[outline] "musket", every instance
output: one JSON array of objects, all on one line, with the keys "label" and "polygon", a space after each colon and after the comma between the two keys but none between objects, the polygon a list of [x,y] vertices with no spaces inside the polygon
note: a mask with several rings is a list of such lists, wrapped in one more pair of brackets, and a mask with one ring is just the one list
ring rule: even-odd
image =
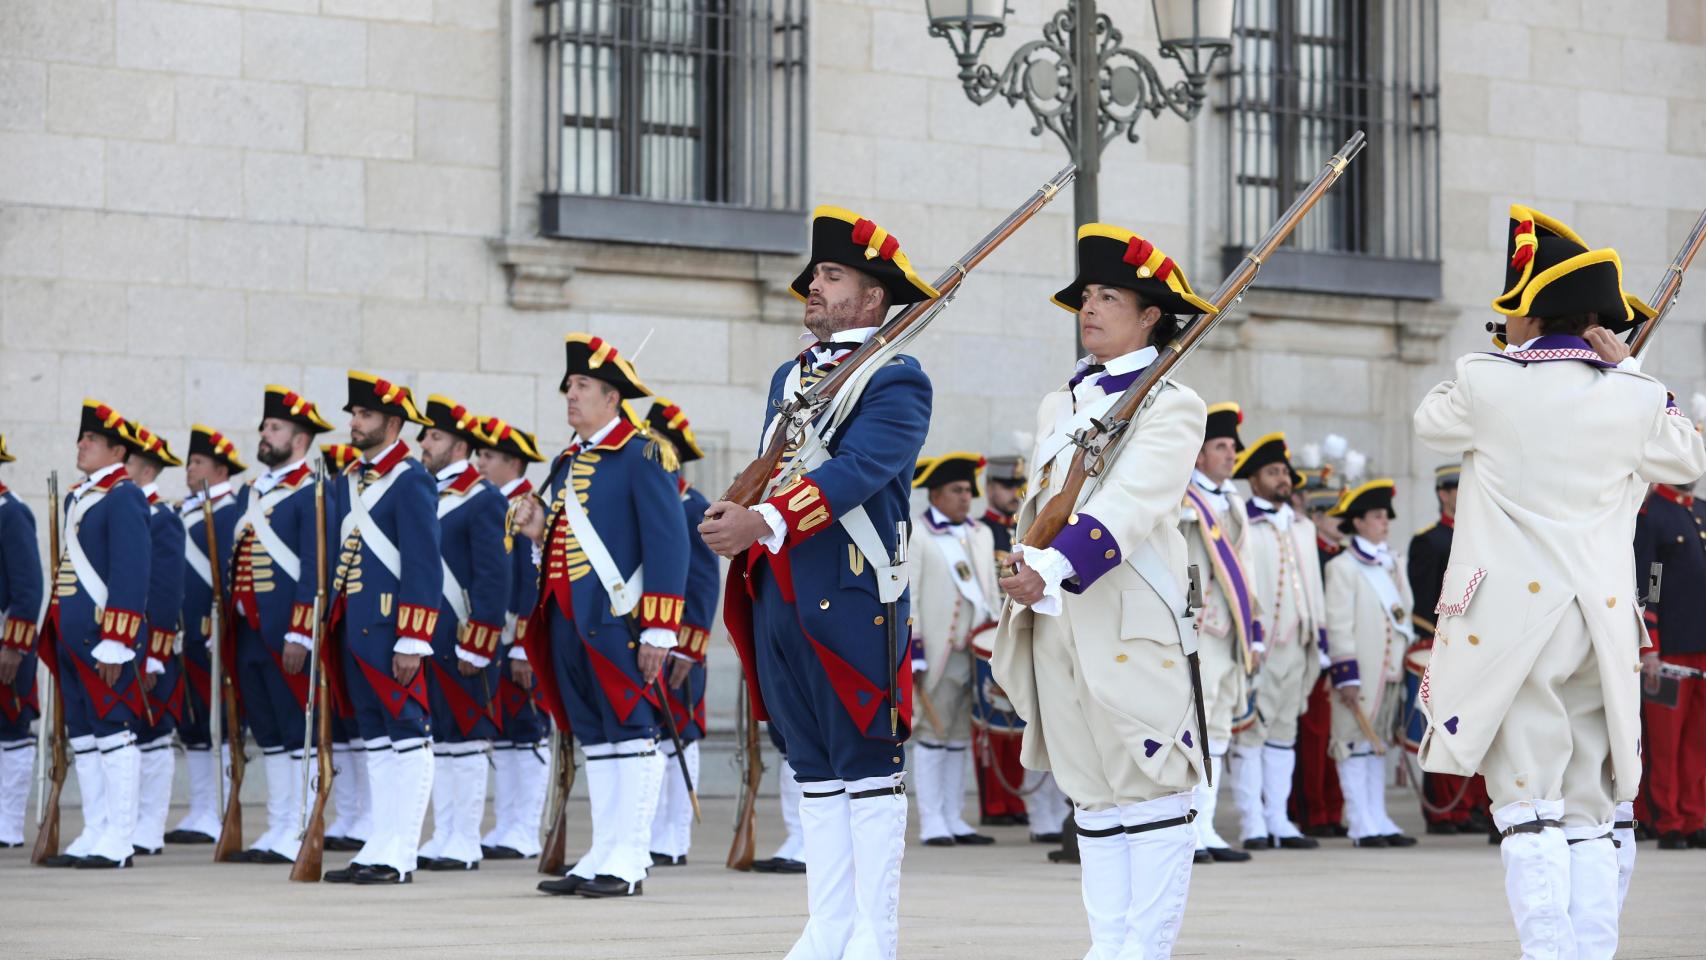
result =
[{"label": "musket", "polygon": [[[211,576],[210,633],[210,740],[217,768],[221,766],[222,740],[230,740],[230,796],[222,797],[223,813],[221,831],[214,850],[214,862],[223,862],[243,849],[242,810],[239,796],[245,769],[245,759],[240,734],[241,729],[232,685],[223,661],[223,605],[222,572],[215,527],[214,510],[209,486],[205,480],[201,489],[203,521]],[[224,769],[216,769],[216,796],[222,792]]]},{"label": "musket", "polygon": [[[899,642],[898,599],[884,603],[887,647],[887,657],[888,691],[890,707],[891,735],[898,738],[899,707],[897,685],[899,655],[898,646]],[[909,527],[906,519],[897,522],[897,541],[891,562],[895,568],[905,570],[909,543]]]},{"label": "musket", "polygon": [[728,869],[750,872],[755,856],[756,813],[764,769],[757,719],[744,676],[737,695],[737,713],[741,722],[740,741],[737,751],[737,760],[740,765],[742,788],[737,807],[733,837],[725,864]]},{"label": "musket", "polygon": [[[1200,317],[1169,343],[1161,353],[1123,393],[1104,419],[1095,419],[1072,439],[1078,449],[1058,491],[1037,515],[1021,542],[1038,550],[1050,546],[1076,510],[1088,480],[1101,477],[1117,457],[1135,419],[1156,394],[1166,375],[1196,348],[1229,312],[1256,278],[1261,266],[1286,239],[1366,145],[1366,135],[1359,130],[1327,161],[1311,183],[1223,281],[1210,299],[1217,312]],[[1188,648],[1186,654],[1191,670],[1193,694],[1201,704],[1200,662],[1197,650]],[[1204,770],[1209,767],[1206,738],[1198,736]]]},{"label": "musket", "polygon": [[1362,733],[1370,742],[1374,753],[1379,756],[1384,756],[1387,749],[1385,741],[1378,735],[1359,702],[1352,704],[1357,723]]},{"label": "musket", "polygon": [[1048,181],[960,258],[933,283],[940,298],[916,303],[883,324],[873,336],[835,367],[829,375],[792,398],[785,398],[780,408],[776,428],[763,452],[744,469],[724,494],[722,499],[750,507],[762,498],[790,444],[796,442],[819,412],[844,388],[864,379],[860,369],[887,356],[889,345],[915,337],[947,303],[960,282],[988,256],[1054,198],[1075,177],[1076,165],[1069,164]]},{"label": "musket", "polygon": [[[297,882],[317,882],[321,879],[324,847],[325,814],[334,775],[331,759],[331,708],[326,672],[320,663],[324,638],[323,618],[328,605],[325,488],[327,479],[323,462],[317,472],[315,490],[316,564],[316,591],[313,610],[308,709],[305,715],[304,745],[314,742],[316,782],[310,780],[310,767],[305,757],[303,768],[303,816],[298,854],[290,872],[290,880]],[[311,807],[307,796],[312,784],[314,795]]]},{"label": "musket", "polygon": [[550,735],[550,746],[552,757],[551,797],[548,807],[547,821],[549,825],[538,864],[538,873],[561,877],[564,868],[566,849],[566,804],[575,780],[572,737],[554,727]]},{"label": "musket", "polygon": [[[38,768],[46,771],[45,795],[38,801],[38,832],[31,856],[31,863],[38,865],[59,853],[59,841],[62,791],[69,769],[68,742],[63,702],[52,670],[42,670],[42,688],[46,693],[47,713],[38,742]],[[52,471],[48,479],[50,504],[49,523],[49,544],[51,558],[46,582],[56,597],[62,549],[61,508],[57,471]],[[45,632],[38,629],[38,638]]]},{"label": "musket", "polygon": [[693,812],[695,824],[702,822],[702,813],[694,782],[685,757],[684,748],[674,716],[665,691],[660,668],[658,676],[652,681],[659,698],[659,711],[663,718],[665,728],[675,752],[679,770],[684,782]]},{"label": "musket", "polygon": [[1678,298],[1684,274],[1706,240],[1706,211],[1703,211],[1671,263],[1667,268],[1663,278],[1648,303],[1657,311],[1654,317],[1640,324],[1633,333],[1629,342],[1632,355],[1640,355],[1658,327]]}]

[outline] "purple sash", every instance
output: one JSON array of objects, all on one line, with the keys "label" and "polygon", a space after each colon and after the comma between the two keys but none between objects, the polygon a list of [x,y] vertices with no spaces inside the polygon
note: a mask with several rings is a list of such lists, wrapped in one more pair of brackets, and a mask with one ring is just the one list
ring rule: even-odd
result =
[{"label": "purple sash", "polygon": [[1242,563],[1233,545],[1229,543],[1211,505],[1197,490],[1187,487],[1186,496],[1199,516],[1199,529],[1213,566],[1216,581],[1220,586],[1235,625],[1242,662],[1247,673],[1255,667],[1251,651],[1251,625],[1253,621],[1252,600]]}]

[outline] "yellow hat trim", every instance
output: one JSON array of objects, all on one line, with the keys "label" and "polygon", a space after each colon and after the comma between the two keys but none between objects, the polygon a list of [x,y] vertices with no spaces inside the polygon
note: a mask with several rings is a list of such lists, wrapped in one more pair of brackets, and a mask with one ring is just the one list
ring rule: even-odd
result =
[{"label": "yellow hat trim", "polygon": [[[1173,269],[1162,282],[1177,295],[1206,315],[1213,315],[1219,312],[1213,304],[1196,295],[1188,282],[1178,261],[1173,259]],[[1079,241],[1092,237],[1113,239],[1128,244],[1134,239],[1142,239],[1138,233],[1111,224],[1099,223],[1088,223],[1080,226],[1076,236]],[[1138,279],[1154,279],[1163,262],[1171,258],[1151,241],[1151,253],[1144,263],[1136,268]],[[1051,301],[1066,309],[1077,313],[1081,306],[1069,306],[1051,297]]]},{"label": "yellow hat trim", "polygon": [[1206,413],[1211,414],[1226,412],[1232,412],[1241,414],[1241,406],[1236,402],[1227,401],[1215,404],[1208,407]]},{"label": "yellow hat trim", "polygon": [[[820,205],[813,209],[812,220],[825,219],[835,219],[848,223],[851,229],[861,220],[870,220],[874,227],[873,234],[866,243],[864,255],[867,260],[878,258],[884,241],[890,236],[889,232],[874,220],[847,209],[831,205]],[[890,261],[902,271],[908,281],[931,299],[938,299],[941,295],[933,286],[918,277],[909,259],[897,243],[896,250]],[[802,302],[808,298],[802,296],[790,286],[789,291]]]},{"label": "yellow hat trim", "polygon": [[1587,248],[1588,244],[1570,228],[1558,220],[1524,205],[1512,203],[1508,212],[1509,219],[1520,222],[1531,222],[1534,226],[1533,230],[1515,240],[1517,247],[1533,247],[1535,252],[1524,265],[1523,272],[1515,284],[1494,300],[1496,310],[1499,301],[1508,299],[1524,288],[1530,281],[1539,243],[1539,230],[1544,227],[1548,232]]},{"label": "yellow hat trim", "polygon": [[1278,443],[1282,446],[1283,454],[1289,463],[1289,450],[1286,446],[1285,434],[1281,431],[1268,434],[1261,437],[1246,446],[1245,450],[1236,457],[1233,470],[1234,474],[1241,472],[1244,466],[1255,453],[1271,443]]},{"label": "yellow hat trim", "polygon": [[1342,494],[1337,504],[1327,512],[1329,516],[1343,516],[1348,508],[1356,499],[1365,494],[1382,488],[1395,490],[1395,481],[1391,479],[1378,479],[1365,483]]},{"label": "yellow hat trim", "polygon": [[983,471],[985,457],[979,453],[963,451],[954,451],[932,458],[921,458],[914,467],[920,471],[911,484],[914,489],[922,488],[935,471],[946,463],[963,460],[977,462],[977,467],[973,470],[974,480]]},{"label": "yellow hat trim", "polygon": [[[1492,309],[1501,314],[1514,317],[1527,316],[1535,298],[1548,284],[1581,269],[1603,263],[1611,263],[1615,266],[1620,290],[1622,283],[1622,272],[1620,258],[1614,249],[1606,248],[1579,254],[1546,269],[1520,287],[1520,297],[1513,306],[1500,305],[1514,293],[1508,293],[1492,301]],[[1625,294],[1625,320],[1633,317],[1633,309],[1627,301],[1629,295]]]}]

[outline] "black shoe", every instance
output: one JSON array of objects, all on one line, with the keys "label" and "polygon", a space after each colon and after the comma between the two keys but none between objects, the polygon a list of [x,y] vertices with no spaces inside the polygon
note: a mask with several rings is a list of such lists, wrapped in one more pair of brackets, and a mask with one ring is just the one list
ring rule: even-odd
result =
[{"label": "black shoe", "polygon": [[243,861],[248,863],[273,865],[294,863],[293,859],[271,850],[251,849],[246,851],[247,855]]},{"label": "black shoe", "polygon": [[1015,815],[1007,814],[999,815],[980,815],[979,826],[1012,826],[1019,825],[1019,820]]},{"label": "black shoe", "polygon": [[1662,833],[1658,841],[1658,850],[1680,850],[1687,849],[1689,845],[1687,836],[1680,831],[1667,831]]},{"label": "black shoe", "polygon": [[1388,846],[1396,848],[1411,847],[1417,845],[1417,839],[1401,833],[1384,835]]},{"label": "black shoe", "polygon": [[174,844],[211,844],[217,841],[215,837],[196,831],[181,829],[176,829],[164,834],[164,842]]},{"label": "black shoe", "polygon": [[478,870],[480,865],[478,861],[470,862],[461,861],[453,858],[433,858],[430,863],[420,861],[421,869],[438,872],[459,871],[471,871]]},{"label": "black shoe", "polygon": [[1688,835],[1687,840],[1689,847],[1697,849],[1706,848],[1706,829],[1702,829]]},{"label": "black shoe", "polygon": [[924,846],[937,847],[952,847],[956,845],[954,837],[932,837],[921,841]]},{"label": "black shoe", "polygon": [[133,854],[139,856],[160,856],[163,852],[163,848],[147,848],[137,845],[133,845]]},{"label": "black shoe", "polygon": [[778,872],[777,865],[782,858],[773,857],[761,860],[755,859],[750,867],[753,872],[764,873],[773,873]]},{"label": "black shoe", "polygon": [[953,835],[952,842],[957,845],[978,846],[995,844],[996,840],[992,837],[975,833]]},{"label": "black shoe", "polygon": [[775,858],[773,862],[775,866],[773,872],[781,874],[805,874],[808,868],[804,861],[787,858]]},{"label": "black shoe", "polygon": [[571,895],[577,892],[582,884],[588,881],[584,878],[572,874],[552,880],[542,881],[536,887],[539,891],[554,895]]},{"label": "black shoe", "polygon": [[121,861],[116,861],[100,856],[91,856],[80,859],[75,865],[76,869],[116,869],[129,868],[134,864],[132,856],[127,856]]},{"label": "black shoe", "polygon": [[486,859],[499,860],[509,860],[528,859],[527,855],[523,854],[518,850],[508,846],[498,845],[496,846],[482,846],[482,854]]},{"label": "black shoe", "polygon": [[1454,835],[1464,831],[1460,830],[1459,824],[1448,822],[1441,822],[1431,822],[1427,824],[1426,833],[1430,835]]},{"label": "black shoe", "polygon": [[672,867],[677,866],[685,866],[687,862],[686,855],[675,856],[654,852],[650,853],[651,860],[654,866]]},{"label": "black shoe", "polygon": [[1077,864],[1081,862],[1080,856],[1073,850],[1063,848],[1048,852],[1047,858],[1051,863]]},{"label": "black shoe", "polygon": [[1193,860],[1193,864],[1204,864],[1213,863],[1214,859],[1207,848],[1199,848],[1194,851]]},{"label": "black shoe", "polygon": [[1251,854],[1226,847],[1219,847],[1215,848],[1207,848],[1207,851],[1215,862],[1246,862],[1252,859]]},{"label": "black shoe", "polygon": [[1314,838],[1303,836],[1277,838],[1276,847],[1283,849],[1315,849],[1319,848],[1319,842]]},{"label": "black shoe", "polygon": [[5,849],[20,848],[24,845],[22,841],[14,843],[12,842],[0,841],[0,849]]},{"label": "black shoe", "polygon": [[353,883],[357,874],[364,870],[364,865],[352,863],[345,868],[325,871],[322,875],[322,881],[328,883]]},{"label": "black shoe", "polygon": [[344,852],[351,852],[358,851],[366,844],[362,841],[347,837],[333,837],[327,836],[324,842],[323,849],[327,851]]},{"label": "black shoe", "polygon": [[251,862],[254,855],[260,851],[252,849],[243,849],[232,852],[226,855],[222,862],[231,863],[242,863]]},{"label": "black shoe", "polygon": [[59,868],[75,868],[83,859],[66,853],[61,853],[46,858],[41,862],[40,866]]},{"label": "black shoe", "polygon": [[612,875],[600,875],[591,880],[583,882],[577,891],[579,895],[590,898],[615,898],[643,895],[643,881],[630,882]]},{"label": "black shoe", "polygon": [[391,866],[380,864],[362,866],[351,879],[353,883],[360,885],[382,885],[407,884],[412,882],[412,873],[404,873]]},{"label": "black shoe", "polygon": [[1461,832],[1466,833],[1480,833],[1492,828],[1492,818],[1478,808],[1473,808],[1469,813],[1465,821],[1460,824]]},{"label": "black shoe", "polygon": [[1059,832],[1051,833],[1030,833],[1030,840],[1033,843],[1046,844],[1057,844],[1061,842],[1062,838]]},{"label": "black shoe", "polygon": [[1376,835],[1365,837],[1352,839],[1353,846],[1359,848],[1385,848],[1390,846],[1388,838],[1384,836]]},{"label": "black shoe", "polygon": [[1274,848],[1275,844],[1273,838],[1268,836],[1243,838],[1242,845],[1245,850],[1264,850]]},{"label": "black shoe", "polygon": [[1028,813],[1012,814],[1013,825],[1018,826],[1029,826],[1030,824]]},{"label": "black shoe", "polygon": [[1320,838],[1332,838],[1339,835],[1337,831],[1341,828],[1336,824],[1321,824],[1302,827],[1302,833],[1306,836]]}]

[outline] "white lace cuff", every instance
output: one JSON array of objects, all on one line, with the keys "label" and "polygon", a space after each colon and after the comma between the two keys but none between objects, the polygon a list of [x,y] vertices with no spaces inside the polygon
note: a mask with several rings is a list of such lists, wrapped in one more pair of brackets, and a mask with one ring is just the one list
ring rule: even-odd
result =
[{"label": "white lace cuff", "polygon": [[93,658],[100,663],[111,664],[124,664],[133,661],[136,656],[136,651],[131,647],[113,640],[102,640],[95,645],[92,651]]},{"label": "white lace cuff", "polygon": [[672,650],[677,644],[677,639],[674,631],[666,628],[643,628],[638,641],[649,646]]},{"label": "white lace cuff", "polygon": [[313,638],[309,635],[294,631],[286,633],[285,638],[285,643],[292,643],[303,647],[310,651],[314,649]]},{"label": "white lace cuff", "polygon": [[1071,563],[1059,550],[1052,548],[1039,549],[1020,543],[1016,548],[1021,552],[1025,565],[1036,571],[1044,580],[1045,585],[1043,598],[1030,606],[1034,613],[1050,616],[1057,616],[1062,612],[1061,582],[1076,575]]},{"label": "white lace cuff", "polygon": [[771,536],[760,538],[757,542],[766,548],[769,553],[774,554],[778,553],[784,543],[787,530],[785,522],[777,509],[768,503],[760,503],[751,508],[765,520],[771,531]]},{"label": "white lace cuff", "polygon": [[426,641],[414,638],[398,638],[393,647],[393,652],[398,654],[424,656],[431,656],[433,652],[431,645]]},{"label": "white lace cuff", "polygon": [[455,651],[458,659],[469,663],[473,665],[477,668],[484,668],[491,663],[491,658],[474,654],[458,646]]}]

